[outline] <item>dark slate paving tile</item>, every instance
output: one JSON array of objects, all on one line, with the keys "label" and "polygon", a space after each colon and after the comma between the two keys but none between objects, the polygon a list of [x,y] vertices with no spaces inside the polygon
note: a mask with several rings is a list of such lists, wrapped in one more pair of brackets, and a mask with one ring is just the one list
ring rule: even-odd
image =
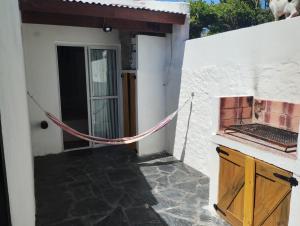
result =
[{"label": "dark slate paving tile", "polygon": [[209,184],[209,178],[207,177],[203,177],[199,179],[199,183],[202,185],[207,184]]},{"label": "dark slate paving tile", "polygon": [[67,220],[56,224],[50,225],[53,226],[85,226],[85,225],[81,219],[73,219],[71,220]]},{"label": "dark slate paving tile", "polygon": [[189,182],[184,182],[176,184],[173,186],[174,188],[179,189],[183,191],[191,193],[195,192],[196,189],[198,184],[198,181],[190,181],[192,182],[187,181]]},{"label": "dark slate paving tile", "polygon": [[107,215],[108,214],[91,214],[93,215],[89,215],[87,216],[81,217],[82,222],[84,222],[85,226],[92,226],[96,224],[98,222],[104,219]]},{"label": "dark slate paving tile", "polygon": [[67,169],[66,173],[68,177],[72,178],[73,180],[74,181],[70,183],[75,183],[82,182],[89,183],[89,181],[90,179],[88,174],[83,170],[81,168],[79,169],[72,167],[68,169]]},{"label": "dark slate paving tile", "polygon": [[[192,209],[199,208],[200,210],[201,206],[201,201],[203,201],[200,197],[197,196],[199,195],[193,194],[187,194],[182,201],[182,206],[187,209]],[[207,202],[208,204],[208,199]],[[203,200],[205,201],[207,200]]]},{"label": "dark slate paving tile", "polygon": [[157,167],[159,168],[159,170],[170,173],[175,171],[175,167],[171,165],[161,165]]},{"label": "dark slate paving tile", "polygon": [[157,201],[151,192],[143,191],[135,192],[137,191],[127,191],[127,193],[131,198],[132,202],[131,206],[135,207],[144,206],[152,206],[157,204]]},{"label": "dark slate paving tile", "polygon": [[159,212],[159,211],[170,208],[175,207],[181,205],[177,202],[176,202],[173,200],[168,199],[164,197],[159,194],[155,194],[155,199],[157,200],[157,204],[156,204],[153,206],[152,206],[155,211]]},{"label": "dark slate paving tile", "polygon": [[94,197],[94,194],[92,190],[91,185],[90,183],[80,182],[76,183],[73,183],[69,185],[68,186],[68,190],[72,195],[75,200],[81,200],[89,198]]},{"label": "dark slate paving tile", "polygon": [[177,170],[172,174],[169,177],[170,182],[173,184],[178,183],[180,181],[184,182],[185,181],[189,180],[189,176],[188,173],[185,172],[179,169],[175,169]]},{"label": "dark slate paving tile", "polygon": [[72,216],[77,217],[75,216],[81,217],[79,216],[84,216],[92,214],[105,214],[111,210],[111,207],[105,202],[101,200],[92,198],[87,199],[83,200],[74,203],[74,205],[71,211]]},{"label": "dark slate paving tile", "polygon": [[[63,221],[68,218],[69,218],[68,209],[69,208],[58,210],[57,206],[56,205],[55,209],[51,209],[51,207],[44,209],[45,208],[41,209],[41,207],[37,212],[36,219],[37,217],[37,225],[43,226],[45,225],[49,225]],[[63,208],[66,207],[62,205],[61,207]],[[68,203],[71,204],[71,202]]]},{"label": "dark slate paving tile", "polygon": [[205,209],[204,208],[200,214],[199,219],[200,225],[218,226],[231,226],[227,223],[222,219],[216,216],[212,216],[212,214],[207,210]]},{"label": "dark slate paving tile", "polygon": [[64,196],[60,195],[60,196],[55,197],[55,195],[52,195],[47,197],[47,199],[43,199],[46,201],[41,201],[41,197],[36,197],[38,198],[37,205],[37,219],[40,224],[41,225],[45,225],[61,221],[69,217],[69,211],[72,205],[73,200],[66,195]]},{"label": "dark slate paving tile", "polygon": [[91,181],[91,186],[93,190],[96,195],[101,195],[103,190],[112,190],[113,188],[112,184],[106,176],[107,175],[102,176],[104,175],[93,174],[89,174],[89,177]]},{"label": "dark slate paving tile", "polygon": [[158,182],[158,185],[163,188],[167,188],[170,184],[170,183],[169,179],[167,175],[164,175],[156,179],[156,182]]},{"label": "dark slate paving tile", "polygon": [[204,225],[208,226],[225,225],[219,218],[212,217],[208,211],[204,211],[203,207],[208,205],[209,180],[206,176],[182,163],[165,153],[161,153],[141,158],[137,158],[136,154],[124,146],[115,146],[91,150],[84,150],[40,157],[35,158],[35,179],[37,214],[36,226],[96,226],[100,225],[109,226],[179,226],[191,225],[196,226]]},{"label": "dark slate paving tile", "polygon": [[137,207],[139,208],[132,208],[125,210],[125,212],[129,220],[129,223],[133,225],[151,224],[155,224],[162,223],[161,217],[151,208],[141,207]]},{"label": "dark slate paving tile", "polygon": [[103,219],[92,225],[95,226],[129,226],[127,219],[125,215],[122,210],[123,209],[119,207],[114,210],[107,216]]},{"label": "dark slate paving tile", "polygon": [[107,204],[111,205],[112,206],[116,206],[120,201],[124,194],[124,190],[122,189],[115,188],[107,190],[106,190],[102,192],[102,196],[103,200],[105,200]]},{"label": "dark slate paving tile", "polygon": [[160,191],[160,195],[174,201],[179,202],[186,196],[186,192],[184,191],[171,188],[167,189],[162,191]]},{"label": "dark slate paving tile", "polygon": [[162,219],[161,222],[149,223],[135,224],[132,225],[134,226],[167,226],[168,224],[167,225]]},{"label": "dark slate paving tile", "polygon": [[195,209],[189,209],[191,210],[184,209],[180,207],[174,207],[176,208],[172,208],[165,211],[167,213],[171,213],[173,215],[177,216],[177,218],[181,218],[182,220],[182,218],[186,219],[190,221],[195,221],[193,220],[197,218],[198,211]]},{"label": "dark slate paving tile", "polygon": [[109,178],[112,183],[122,183],[136,179],[137,179],[138,175],[132,170],[127,168],[122,168],[118,169],[114,169],[108,170],[107,174]]},{"label": "dark slate paving tile", "polygon": [[159,174],[160,172],[157,166],[142,166],[141,165],[140,170],[143,174],[144,175],[146,176],[151,175]]},{"label": "dark slate paving tile", "polygon": [[202,199],[208,199],[209,195],[209,186],[210,185],[206,184],[204,185],[203,185],[199,187],[198,188],[197,186],[196,193],[198,196],[199,197]]},{"label": "dark slate paving tile", "polygon": [[190,221],[183,219],[178,218],[168,214],[162,213],[161,216],[165,221],[168,224],[166,225],[175,226],[193,226],[193,222],[191,221]]},{"label": "dark slate paving tile", "polygon": [[[162,159],[166,159],[172,156],[169,156],[171,155],[165,152],[160,152],[162,153],[158,153],[151,155],[141,157],[136,160],[137,163],[142,164],[143,164],[145,161],[148,166],[150,162],[151,163],[157,161],[161,161]],[[170,159],[175,160],[173,157]]]},{"label": "dark slate paving tile", "polygon": [[201,222],[205,222],[208,223],[212,221],[212,220],[211,216],[206,213],[201,213],[199,217]]},{"label": "dark slate paving tile", "polygon": [[124,194],[123,195],[118,204],[120,206],[125,209],[129,208],[130,206],[131,208],[134,203],[134,201],[132,197],[126,193]]},{"label": "dark slate paving tile", "polygon": [[155,181],[150,180],[146,181],[148,182],[149,186],[151,189],[155,189],[158,185],[159,184]]},{"label": "dark slate paving tile", "polygon": [[168,174],[160,172],[159,173],[151,174],[145,176],[145,178],[147,181],[152,180],[150,181],[154,181],[159,178]]}]

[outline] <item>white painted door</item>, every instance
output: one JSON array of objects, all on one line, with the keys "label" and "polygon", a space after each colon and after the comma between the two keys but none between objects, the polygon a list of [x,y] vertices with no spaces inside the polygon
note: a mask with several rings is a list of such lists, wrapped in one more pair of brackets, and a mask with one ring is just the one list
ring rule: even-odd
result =
[{"label": "white painted door", "polygon": [[[137,109],[137,122],[138,134],[152,127],[166,116],[165,91],[165,84],[164,86],[168,66],[167,59],[169,59],[168,42],[166,37],[161,37],[138,35],[137,38]],[[145,155],[165,151],[166,143],[165,131],[163,130],[146,138],[138,143],[137,147],[140,155]]]},{"label": "white painted door", "polygon": [[115,138],[119,137],[119,122],[118,111],[119,99],[118,95],[117,66],[117,49],[111,48],[89,48],[89,69],[90,91],[90,102],[91,108],[90,112],[91,116],[91,131],[94,136],[100,137],[111,138]]}]

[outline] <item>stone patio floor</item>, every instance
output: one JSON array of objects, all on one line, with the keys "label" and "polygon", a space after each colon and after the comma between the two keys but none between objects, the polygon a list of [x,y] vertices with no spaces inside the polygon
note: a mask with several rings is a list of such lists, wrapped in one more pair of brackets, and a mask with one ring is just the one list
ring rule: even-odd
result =
[{"label": "stone patio floor", "polygon": [[37,214],[37,226],[141,226],[209,226],[226,225],[221,219],[211,216],[208,211],[203,208],[208,205],[209,187],[209,178],[164,153],[143,158],[138,158],[133,151],[128,150],[123,146],[117,147],[107,147],[99,149],[76,151],[42,157],[35,157],[35,179]]}]

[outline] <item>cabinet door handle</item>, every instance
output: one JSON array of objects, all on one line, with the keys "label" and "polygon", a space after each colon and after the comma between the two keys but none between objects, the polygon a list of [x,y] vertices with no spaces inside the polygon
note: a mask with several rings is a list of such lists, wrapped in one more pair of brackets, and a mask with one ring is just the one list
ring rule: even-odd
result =
[{"label": "cabinet door handle", "polygon": [[217,204],[214,204],[213,206],[215,210],[219,212],[223,215],[226,216],[225,212],[224,212],[219,208]]},{"label": "cabinet door handle", "polygon": [[288,182],[288,184],[289,182],[291,186],[298,186],[298,180],[296,178],[292,177],[287,177],[283,175],[277,173],[273,173],[274,176],[280,179]]},{"label": "cabinet door handle", "polygon": [[219,147],[217,147],[216,150],[219,154],[222,153],[220,154],[225,154],[223,155],[229,156],[229,153],[228,153],[224,151]]}]

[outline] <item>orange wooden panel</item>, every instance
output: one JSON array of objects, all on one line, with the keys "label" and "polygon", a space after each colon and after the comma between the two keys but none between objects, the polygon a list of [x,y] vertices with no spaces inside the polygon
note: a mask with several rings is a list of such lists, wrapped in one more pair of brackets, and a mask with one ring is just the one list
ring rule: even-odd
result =
[{"label": "orange wooden panel", "polygon": [[123,95],[123,113],[124,131],[124,135],[126,136],[130,136],[130,132],[129,117],[129,108],[128,91],[128,75],[127,73],[123,73],[122,76]]},{"label": "orange wooden panel", "polygon": [[[245,181],[244,172],[244,158],[241,154],[226,148],[222,147],[222,151],[224,151],[228,154],[220,153],[220,163],[219,186],[219,198],[218,207],[220,208],[223,219],[224,218],[233,225],[242,226],[243,218],[244,196],[244,179]],[[222,211],[224,214],[223,216]]]},{"label": "orange wooden panel", "polygon": [[[256,160],[256,164],[257,168],[256,173],[255,196],[254,217],[254,226],[269,226],[273,225],[288,226],[289,208],[289,204],[291,189],[291,187],[289,183],[274,176],[274,173],[278,173],[285,176],[292,176],[291,173],[274,166],[258,160]],[[277,222],[274,224],[267,224],[272,222]]]},{"label": "orange wooden panel", "polygon": [[274,176],[274,172],[287,177],[292,177],[292,173],[289,172],[259,160],[253,158],[231,149],[225,147],[221,147],[222,152],[220,152],[220,161],[218,205],[220,215],[233,226],[288,226],[289,216],[289,210],[291,194],[291,185],[287,182]]},{"label": "orange wooden panel", "polygon": [[[128,75],[129,83],[129,93],[128,91],[129,97],[129,130],[130,136],[132,136],[136,135],[136,75],[133,73],[132,73]],[[135,149],[136,149],[136,143],[133,143],[129,145],[130,148]]]},{"label": "orange wooden panel", "polygon": [[256,162],[255,164],[255,159],[249,156],[245,156],[245,184],[244,203],[244,213],[243,226],[253,226],[254,210],[254,202],[255,196],[254,198],[255,192],[255,168]]}]

